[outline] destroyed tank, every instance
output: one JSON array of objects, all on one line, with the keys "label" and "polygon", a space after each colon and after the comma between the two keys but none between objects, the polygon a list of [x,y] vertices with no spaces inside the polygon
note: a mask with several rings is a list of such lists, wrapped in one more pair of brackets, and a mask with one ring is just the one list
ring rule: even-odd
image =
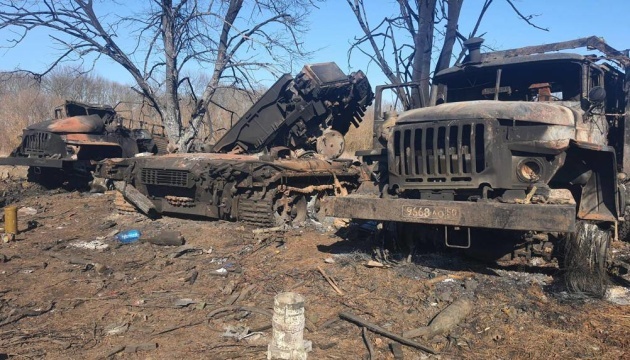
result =
[{"label": "destroyed tank", "polygon": [[96,105],[68,100],[54,110],[54,119],[33,124],[24,129],[20,145],[14,149],[8,157],[0,158],[0,165],[28,166],[28,181],[37,182],[47,187],[57,187],[70,181],[75,187],[85,185],[89,181],[96,162],[111,157],[132,157],[139,153],[146,152],[156,154],[165,149],[166,141],[163,127],[124,119],[109,105]]},{"label": "destroyed tank", "polygon": [[172,154],[161,156],[127,159],[107,159],[97,166],[95,184],[118,189],[127,200],[148,215],[165,214],[236,220],[260,226],[271,226],[292,222],[302,222],[311,214],[317,213],[319,201],[325,196],[345,193],[357,185],[359,170],[350,160],[338,159],[344,150],[344,136],[352,125],[359,126],[365,110],[371,103],[373,95],[369,82],[361,71],[346,75],[333,62],[305,66],[297,76],[283,75],[207,153]]}]

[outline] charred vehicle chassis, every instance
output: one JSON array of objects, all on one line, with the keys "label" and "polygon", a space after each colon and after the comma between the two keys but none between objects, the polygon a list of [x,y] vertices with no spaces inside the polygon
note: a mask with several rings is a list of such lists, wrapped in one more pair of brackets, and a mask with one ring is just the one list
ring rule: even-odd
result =
[{"label": "charred vehicle chassis", "polygon": [[[472,252],[490,254],[503,247],[510,256],[552,255],[556,237],[566,240],[562,243],[567,252],[561,259],[569,284],[573,289],[601,294],[604,288],[601,280],[609,259],[608,247],[611,237],[627,237],[628,222],[623,221],[628,199],[626,180],[630,170],[630,95],[629,91],[630,61],[627,55],[613,49],[598,37],[590,37],[567,42],[483,54],[479,51],[482,39],[469,39],[466,43],[469,53],[463,63],[435,74],[431,105],[421,109],[406,109],[400,114],[380,115],[379,97],[384,88],[377,88],[374,149],[357,152],[369,168],[372,181],[365,183],[356,194],[341,198],[329,198],[324,205],[325,212],[331,216],[396,222],[398,237],[439,237],[447,247],[464,248]],[[555,52],[580,47],[595,48],[605,55],[601,57]]]},{"label": "charred vehicle chassis", "polygon": [[236,220],[263,226],[272,226],[289,222],[301,222],[318,213],[320,199],[326,196],[346,193],[356,187],[360,169],[347,160],[337,159],[344,151],[344,136],[351,125],[358,126],[366,109],[372,102],[373,95],[369,82],[361,71],[346,76],[334,63],[308,65],[294,78],[289,75],[282,76],[213,147],[210,153],[175,154],[142,158],[105,160],[98,165],[95,175],[100,185],[117,188],[128,201],[147,214],[195,215],[209,218]]},{"label": "charred vehicle chassis", "polygon": [[259,226],[274,226],[289,222],[302,223],[309,216],[316,216],[319,210],[320,197],[345,193],[356,184],[357,171],[349,161],[329,161],[318,159],[274,159],[264,160],[255,156],[208,153],[193,154],[174,154],[151,158],[109,160],[99,167],[100,176],[107,176],[131,203],[138,205],[135,193],[129,193],[129,189],[135,189],[149,200],[148,207],[140,209],[149,214],[192,215],[216,219],[235,220]]},{"label": "charred vehicle chassis", "polygon": [[95,162],[108,158],[132,157],[137,154],[145,152],[156,153],[164,151],[166,142],[163,127],[139,122],[135,123],[118,115],[113,107],[106,105],[94,105],[69,100],[54,110],[54,119],[34,124],[23,130],[21,144],[7,157],[0,158],[0,165],[29,166],[28,179],[50,187],[55,187],[71,180],[76,185],[86,184],[92,177],[91,172],[95,169]]}]

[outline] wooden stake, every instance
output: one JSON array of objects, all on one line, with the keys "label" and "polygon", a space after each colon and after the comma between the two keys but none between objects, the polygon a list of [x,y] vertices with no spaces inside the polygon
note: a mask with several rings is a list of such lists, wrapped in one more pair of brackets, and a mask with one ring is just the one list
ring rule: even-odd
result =
[{"label": "wooden stake", "polygon": [[325,279],[331,286],[339,295],[343,296],[344,294],[335,284],[330,277],[326,274],[322,268],[318,266],[317,268],[322,275]]}]

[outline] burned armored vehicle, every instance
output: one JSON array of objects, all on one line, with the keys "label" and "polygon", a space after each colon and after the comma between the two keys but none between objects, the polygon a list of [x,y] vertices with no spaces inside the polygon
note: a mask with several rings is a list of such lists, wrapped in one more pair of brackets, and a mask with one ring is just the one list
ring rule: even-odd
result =
[{"label": "burned armored vehicle", "polygon": [[[630,96],[628,92],[630,61],[627,55],[613,49],[596,36],[573,41],[488,53],[480,53],[481,38],[466,41],[469,53],[464,62],[435,74],[432,106],[418,109],[405,109],[399,116],[376,114],[374,149],[358,152],[371,168],[371,188],[343,198],[331,198],[324,206],[327,213],[334,216],[387,221],[386,225],[396,224],[397,235],[414,244],[423,239],[438,239],[446,246],[498,257],[504,255],[528,258],[534,254],[549,258],[560,254],[556,245],[562,244],[566,253],[560,257],[561,266],[568,271],[568,283],[573,289],[601,293],[603,289],[600,279],[605,274],[610,238],[626,235],[627,222],[622,222],[628,201],[626,182],[630,169]],[[602,56],[556,52],[579,47],[601,50]],[[377,109],[381,108],[378,101],[382,89],[377,88]]]},{"label": "burned armored vehicle", "polygon": [[265,226],[305,220],[308,212],[315,213],[322,196],[344,193],[357,184],[358,168],[352,165],[352,161],[338,159],[344,149],[344,136],[351,126],[358,126],[366,109],[371,103],[373,95],[369,82],[361,71],[346,76],[334,63],[306,65],[295,78],[290,75],[283,75],[213,147],[210,153],[172,154],[161,156],[127,159],[110,159],[99,164],[95,175],[116,187],[129,201],[145,213],[185,215],[192,215],[216,219],[230,219]]},{"label": "burned armored vehicle", "polygon": [[112,106],[87,104],[75,101],[68,101],[54,110],[54,119],[34,124],[23,130],[21,143],[8,157],[0,158],[0,165],[28,166],[29,180],[50,187],[59,186],[70,180],[75,185],[87,184],[97,161],[112,157],[132,157],[137,154],[146,152],[158,153],[166,143],[163,127],[157,125],[135,124],[130,120],[121,118]]}]

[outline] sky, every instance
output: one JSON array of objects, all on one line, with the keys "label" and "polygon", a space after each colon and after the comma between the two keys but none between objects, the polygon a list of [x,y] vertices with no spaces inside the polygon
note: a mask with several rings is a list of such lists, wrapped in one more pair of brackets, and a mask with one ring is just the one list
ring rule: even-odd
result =
[{"label": "sky", "polygon": [[[479,34],[485,33],[486,44],[497,50],[569,40],[592,35],[601,36],[612,46],[620,50],[630,48],[630,40],[627,36],[630,32],[630,22],[626,18],[630,11],[630,1],[624,0],[513,0],[523,14],[538,14],[532,20],[536,25],[549,29],[549,31],[538,30],[528,25],[518,17],[505,0],[494,0],[480,27]],[[364,70],[373,86],[384,83],[386,79],[377,66],[369,63],[367,58],[358,53],[354,53],[349,66],[347,52],[354,37],[362,33],[346,0],[328,0],[312,11],[310,19],[310,30],[302,39],[307,50],[314,52],[308,63],[335,61],[345,72]],[[0,70],[12,70],[18,66],[38,70],[44,69],[45,64],[59,51],[54,48],[45,32],[32,33],[23,44],[11,49],[0,49]],[[364,0],[371,24],[376,24],[385,16],[394,13],[397,7],[395,0]],[[132,84],[133,80],[120,66],[107,59],[99,59],[94,70],[100,75],[115,81]],[[484,0],[465,0],[460,18],[459,31],[463,34],[468,34],[472,29]],[[8,33],[0,30],[0,44],[6,44]],[[263,83],[275,80],[260,78]]]}]

